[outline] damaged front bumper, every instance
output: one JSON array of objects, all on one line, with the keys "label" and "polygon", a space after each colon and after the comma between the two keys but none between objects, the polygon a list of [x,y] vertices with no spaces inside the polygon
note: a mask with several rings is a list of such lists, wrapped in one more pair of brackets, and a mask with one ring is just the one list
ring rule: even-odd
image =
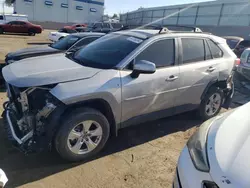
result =
[{"label": "damaged front bumper", "polygon": [[227,86],[225,90],[224,88],[224,93],[225,97],[224,98],[224,102],[222,106],[223,108],[228,109],[229,109],[232,102],[232,99],[234,95],[235,90],[234,88],[233,75],[229,77],[227,81]]},{"label": "damaged front bumper", "polygon": [[[40,92],[41,88],[31,88],[21,92],[14,92],[14,89],[18,90],[19,89],[8,85],[7,89],[8,96],[10,100],[3,105],[4,109],[2,116],[4,120],[4,127],[6,131],[8,138],[12,143],[16,147],[25,153],[31,153],[38,152],[45,149],[45,148],[49,148],[49,140],[46,133],[48,125],[53,113],[59,105],[58,101],[49,94],[49,90],[44,91]],[[46,96],[43,95],[45,92]]]},{"label": "damaged front bumper", "polygon": [[5,109],[2,115],[4,122],[4,128],[7,134],[8,138],[12,143],[14,146],[26,153],[28,153],[30,149],[27,148],[31,148],[28,146],[31,146],[34,134],[34,130],[32,130],[26,134],[24,135],[22,135],[20,130],[18,129],[17,118],[13,110],[9,109]]}]

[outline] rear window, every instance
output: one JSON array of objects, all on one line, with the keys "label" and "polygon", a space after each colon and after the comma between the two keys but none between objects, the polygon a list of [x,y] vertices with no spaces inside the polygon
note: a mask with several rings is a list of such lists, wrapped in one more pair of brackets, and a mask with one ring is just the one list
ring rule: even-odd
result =
[{"label": "rear window", "polygon": [[238,44],[239,40],[235,39],[226,39],[226,41],[228,45],[231,49],[235,49],[237,44]]},{"label": "rear window", "polygon": [[204,61],[205,59],[205,51],[203,39],[187,38],[182,38],[183,54],[183,63],[191,63],[195,62]]},{"label": "rear window", "polygon": [[143,42],[143,40],[135,37],[125,35],[115,34],[113,34],[115,33],[104,36],[88,45],[84,48],[75,53],[73,59],[77,62],[85,66],[87,66],[99,68],[110,69],[114,67],[120,62],[129,54]]},{"label": "rear window", "polygon": [[219,58],[223,56],[223,52],[222,51],[217,45],[217,43],[216,45],[213,41],[209,40],[208,39],[208,43],[212,54],[213,58]]},{"label": "rear window", "polygon": [[65,37],[62,39],[52,44],[51,47],[59,50],[67,50],[80,39],[80,37],[71,35],[68,35],[70,36]]},{"label": "rear window", "polygon": [[246,47],[250,47],[250,41],[246,40],[245,40],[241,42],[240,43],[239,45]]}]

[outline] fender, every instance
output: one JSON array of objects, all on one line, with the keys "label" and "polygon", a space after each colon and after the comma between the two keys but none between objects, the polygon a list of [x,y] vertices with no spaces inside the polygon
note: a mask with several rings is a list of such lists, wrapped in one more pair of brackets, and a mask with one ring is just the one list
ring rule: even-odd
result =
[{"label": "fender", "polygon": [[218,83],[218,80],[211,80],[206,87],[201,96],[201,100],[203,100],[210,87],[215,84]]}]

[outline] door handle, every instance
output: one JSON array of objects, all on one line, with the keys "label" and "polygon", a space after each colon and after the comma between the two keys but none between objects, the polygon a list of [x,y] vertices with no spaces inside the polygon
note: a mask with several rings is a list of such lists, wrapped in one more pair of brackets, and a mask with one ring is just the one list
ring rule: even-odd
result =
[{"label": "door handle", "polygon": [[216,70],[216,68],[211,66],[211,68],[210,66],[207,70],[207,72],[214,72],[212,71]]},{"label": "door handle", "polygon": [[172,75],[170,76],[165,80],[168,81],[173,81],[179,78],[177,77],[179,76]]}]

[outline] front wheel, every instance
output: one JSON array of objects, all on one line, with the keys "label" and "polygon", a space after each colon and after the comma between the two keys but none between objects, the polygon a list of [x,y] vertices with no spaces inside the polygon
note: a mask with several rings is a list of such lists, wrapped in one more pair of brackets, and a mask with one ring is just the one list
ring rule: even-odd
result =
[{"label": "front wheel", "polygon": [[200,115],[203,120],[206,120],[211,118],[217,115],[220,111],[222,106],[223,100],[223,93],[221,89],[217,87],[211,87],[201,102],[199,112],[200,110]]},{"label": "front wheel", "polygon": [[105,116],[97,110],[89,108],[87,108],[76,111],[67,117],[62,120],[62,125],[56,136],[55,141],[55,146],[60,156],[65,159],[69,161],[80,161],[89,158],[93,156],[101,150],[105,145],[109,137],[110,132],[110,128],[109,123]]},{"label": "front wheel", "polygon": [[0,34],[3,34],[4,32],[3,28],[0,28]]},{"label": "front wheel", "polygon": [[36,34],[36,32],[32,30],[29,30],[28,35],[31,36],[35,36]]}]

